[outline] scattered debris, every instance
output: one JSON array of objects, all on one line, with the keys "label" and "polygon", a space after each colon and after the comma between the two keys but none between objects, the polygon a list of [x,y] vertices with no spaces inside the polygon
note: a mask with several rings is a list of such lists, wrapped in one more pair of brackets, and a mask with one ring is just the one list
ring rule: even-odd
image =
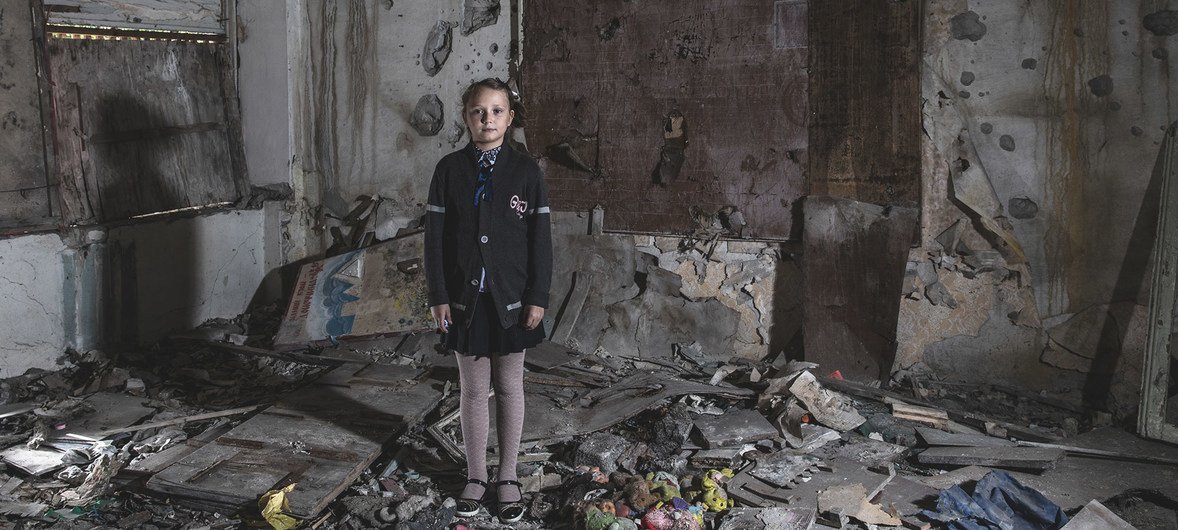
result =
[{"label": "scattered debris", "polygon": [[[244,319],[217,323],[166,343],[172,354],[124,358],[128,365],[112,372],[109,360],[79,381],[45,375],[25,387],[0,420],[10,433],[0,454],[0,518],[42,521],[75,520],[93,525],[227,528],[241,525],[341,529],[378,527],[504,529],[489,512],[455,525],[453,496],[460,492],[463,460],[452,357],[436,355],[434,335],[415,335],[347,341],[323,350],[277,351],[264,340],[275,336]],[[559,344],[545,343],[529,351],[526,367],[527,421],[519,470],[527,513],[517,528],[636,529],[806,529],[825,524],[922,526],[959,517],[990,517],[989,511],[968,512],[977,495],[1009,504],[1039,506],[1040,519],[1062,524],[1029,487],[1007,484],[991,467],[1045,470],[1077,458],[1173,467],[1170,455],[1095,449],[1060,442],[1017,415],[985,415],[937,397],[968,395],[959,388],[931,382],[887,389],[816,375],[823,367],[803,362],[721,360],[701,344],[680,344],[672,357],[577,352]],[[1041,403],[1013,390],[989,387],[984,391],[1007,400]],[[266,329],[279,329],[278,308],[272,308]],[[106,388],[80,399],[76,389]],[[1076,525],[1097,511],[1095,507],[1076,516]],[[968,480],[979,481],[971,496],[964,493]],[[236,334],[241,345],[219,341]],[[939,468],[969,466],[938,475]],[[561,318],[577,318],[567,307]]]}]

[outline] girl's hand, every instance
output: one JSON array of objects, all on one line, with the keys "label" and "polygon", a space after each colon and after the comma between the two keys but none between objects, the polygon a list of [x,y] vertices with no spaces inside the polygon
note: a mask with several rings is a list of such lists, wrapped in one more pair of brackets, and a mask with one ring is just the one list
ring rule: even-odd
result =
[{"label": "girl's hand", "polygon": [[431,307],[431,313],[434,320],[436,328],[439,333],[446,333],[451,322],[451,314],[449,304],[441,304]]},{"label": "girl's hand", "polygon": [[532,330],[536,328],[542,320],[545,310],[544,308],[532,305],[528,305],[523,308],[521,312],[521,325],[528,330]]}]

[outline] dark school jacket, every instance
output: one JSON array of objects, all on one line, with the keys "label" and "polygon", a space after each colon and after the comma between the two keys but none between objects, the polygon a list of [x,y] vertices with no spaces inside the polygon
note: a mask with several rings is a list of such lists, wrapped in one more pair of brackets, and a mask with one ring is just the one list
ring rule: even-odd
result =
[{"label": "dark school jacket", "polygon": [[544,308],[548,305],[552,271],[552,258],[550,213],[547,192],[540,169],[533,159],[504,145],[497,157],[492,176],[490,197],[476,208],[474,198],[477,176],[477,159],[473,146],[469,144],[462,149],[449,154],[438,162],[432,179],[427,206],[425,261],[430,305],[450,304],[457,322],[462,323],[468,308],[473,309],[479,289],[480,264],[486,269],[485,290],[493,297],[501,325],[505,329],[517,323],[522,306],[532,305]]}]

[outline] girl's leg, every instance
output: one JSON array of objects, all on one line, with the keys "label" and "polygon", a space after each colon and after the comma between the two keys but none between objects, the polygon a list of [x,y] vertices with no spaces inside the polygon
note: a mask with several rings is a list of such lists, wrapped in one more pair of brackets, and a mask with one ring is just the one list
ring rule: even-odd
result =
[{"label": "girl's leg", "polygon": [[[460,422],[467,462],[467,478],[486,481],[488,477],[486,460],[489,426],[489,396],[491,373],[491,360],[487,357],[479,357],[457,354],[460,379]],[[481,499],[485,490],[484,486],[468,482],[460,498],[473,499]]]},{"label": "girl's leg", "polygon": [[[497,417],[496,421],[500,462],[498,470],[498,480],[518,481],[516,469],[524,419],[524,401],[523,378],[525,352],[508,353],[495,356],[493,363],[493,380],[495,389]],[[516,486],[500,485],[497,491],[500,502],[514,502],[521,500],[520,491]]]}]

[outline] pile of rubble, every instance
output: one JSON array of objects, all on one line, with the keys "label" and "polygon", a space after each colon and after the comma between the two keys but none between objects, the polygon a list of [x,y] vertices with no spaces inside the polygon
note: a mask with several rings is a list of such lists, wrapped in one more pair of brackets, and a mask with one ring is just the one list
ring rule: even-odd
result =
[{"label": "pile of rubble", "polygon": [[[1114,510],[1143,529],[1175,521],[1174,485],[1157,487],[1157,482],[1178,473],[1178,455],[1172,448],[1138,445],[1111,451],[1084,436],[1133,437],[1109,427],[1081,435],[1093,418],[1069,403],[1004,388],[982,388],[927,381],[889,390],[851,382],[804,361],[713,362],[694,345],[680,345],[676,357],[648,358],[577,352],[549,342],[529,351],[525,379],[528,418],[519,470],[528,512],[514,528],[705,530],[899,527],[1012,528],[1132,528]],[[506,529],[487,511],[467,520],[456,520],[454,499],[464,481],[454,359],[438,352],[436,336],[422,335],[344,344],[326,350],[283,353],[265,350],[240,322],[221,321],[146,353],[110,360],[97,353],[77,357],[61,371],[29,373],[1,384],[0,514],[18,527],[227,528],[249,525],[278,528]],[[1112,483],[1117,473],[1154,476],[1148,481]],[[1110,484],[1085,483],[1076,473],[1095,470]]]}]

